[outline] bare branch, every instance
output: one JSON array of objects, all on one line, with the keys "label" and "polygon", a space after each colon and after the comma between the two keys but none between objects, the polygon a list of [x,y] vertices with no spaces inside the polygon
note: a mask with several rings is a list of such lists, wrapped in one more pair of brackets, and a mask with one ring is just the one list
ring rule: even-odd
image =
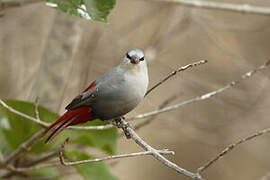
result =
[{"label": "bare branch", "polygon": [[[208,99],[232,87],[238,84],[244,79],[250,78],[253,75],[257,72],[262,70],[266,68],[270,65],[270,60],[264,64],[253,70],[248,72],[241,76],[239,80],[231,82],[222,88],[210,92],[196,97],[180,103],[170,106],[164,107],[164,108],[149,112],[132,117],[125,119],[129,121],[137,119],[142,119],[147,117],[154,116],[161,113],[171,111],[179,108],[185,105],[193,103],[197,101]],[[14,113],[32,121],[44,127],[48,127],[50,124],[39,120],[30,116],[20,112],[7,105],[4,101],[0,99],[0,104],[8,110]],[[115,126],[110,124],[109,125],[99,126],[85,126],[79,127],[81,126],[71,127],[73,126],[67,128],[69,129],[84,130],[102,130],[109,129]],[[185,67],[189,66],[190,68],[190,65],[186,65],[188,66],[183,66]],[[158,87],[156,84],[154,87]],[[150,93],[151,91],[152,87],[149,91]]]},{"label": "bare branch", "polygon": [[38,0],[1,0],[0,3],[0,9],[4,9],[12,7],[19,7],[25,5],[33,4],[34,3],[38,3],[42,1]]},{"label": "bare branch", "polygon": [[12,172],[25,172],[29,171],[38,170],[44,168],[59,166],[60,165],[59,162],[52,162],[54,163],[49,163],[39,164],[28,167],[16,167],[9,165],[7,167],[8,170]]},{"label": "bare branch", "polygon": [[269,16],[270,14],[270,7],[256,6],[248,4],[240,4],[230,3],[218,2],[202,0],[160,0],[158,1],[166,2],[177,3],[182,5],[187,6],[198,8],[203,8],[217,10],[221,10],[234,12],[241,13],[247,13],[261,15],[265,15]]},{"label": "bare branch", "polygon": [[10,165],[11,162],[17,159],[18,159],[19,156],[26,151],[36,142],[43,136],[43,132],[41,131],[39,131],[28,140],[23,143],[4,160],[1,163],[0,168],[4,168],[3,167],[10,171],[15,172],[23,172],[27,171],[36,170],[43,168],[55,166],[60,164],[58,163],[52,163],[38,164],[40,163],[48,160],[54,157],[58,154],[58,151],[53,151],[40,157],[26,165],[29,167],[15,167],[12,165]]},{"label": "bare branch", "polygon": [[176,75],[177,73],[188,69],[193,67],[207,63],[207,60],[203,60],[190,64],[183,66],[173,71],[164,78],[159,82],[156,84],[146,92],[145,96],[146,96],[156,88],[172,77]]},{"label": "bare branch", "polygon": [[26,164],[28,165],[26,165],[27,167],[36,165],[49,160],[57,156],[58,155],[58,151],[54,150],[56,151],[52,151],[43,155],[38,155],[40,156],[36,159]]},{"label": "bare branch", "polygon": [[[145,126],[149,124],[154,120],[155,120],[156,116],[150,116],[149,118],[143,121],[138,123],[136,125],[135,124],[133,128],[135,129],[133,130],[138,130]],[[159,107],[159,109],[161,109],[165,107],[172,101],[176,99],[178,95],[174,95],[172,96],[163,102]],[[124,134],[125,133],[121,133],[120,136],[123,136]]]},{"label": "bare branch", "polygon": [[38,108],[39,106],[39,99],[38,96],[35,100],[35,115],[37,120],[40,121],[41,121]]},{"label": "bare branch", "polygon": [[257,137],[265,134],[270,132],[270,128],[267,128],[254,133],[246,137],[241,139],[235,143],[231,144],[215,157],[207,162],[202,166],[197,169],[197,172],[200,173],[204,171],[216,162],[225,155],[229,153],[231,151],[236,147],[241,144],[253,139]]},{"label": "bare branch", "polygon": [[[60,159],[62,164],[67,165],[73,165],[88,162],[95,162],[112,159],[127,157],[132,157],[142,155],[152,155],[158,160],[167,166],[173,169],[179,173],[185,175],[194,179],[202,179],[199,173],[202,172],[238,145],[268,132],[270,132],[270,127],[269,129],[265,129],[249,136],[229,146],[217,156],[198,169],[196,174],[180,167],[170,161],[161,155],[161,153],[167,154],[173,152],[166,150],[157,150],[152,147],[142,140],[125,120],[121,119],[118,122],[118,127],[121,127],[126,134],[135,141],[138,145],[142,147],[147,152],[142,152],[129,154],[125,154],[105,157],[91,160],[87,160],[76,162],[64,162],[63,155],[63,151],[60,151]],[[139,119],[156,115],[160,113],[170,111],[178,108],[184,105],[198,101],[207,99],[212,97],[238,84],[243,80],[249,78],[257,72],[262,70],[270,65],[270,61],[268,61],[263,65],[257,68],[242,75],[240,79],[232,82],[222,88],[194,98],[183,102],[154,111],[139,115],[128,119],[129,120]],[[30,169],[36,169],[55,165],[57,164],[43,164],[35,166],[23,168],[15,168],[9,164],[13,161],[17,159],[22,153],[26,151],[38,140],[44,135],[42,130],[35,134],[29,139],[23,143],[5,159],[1,162],[2,168],[4,165],[6,169],[17,172],[22,171],[26,171]],[[16,114],[31,120],[45,127],[49,127],[49,124],[42,121],[38,118],[38,112],[37,113],[38,106],[36,102],[35,110],[37,118],[34,118],[18,111],[9,106],[3,101],[0,98],[0,104],[8,110]],[[186,69],[193,66],[188,65],[179,69],[170,74],[156,85],[149,90],[148,94],[154,89],[160,85],[178,72]],[[86,130],[93,129],[105,129],[113,127],[113,125],[105,125],[107,126],[89,127],[73,127],[70,129],[82,129]]]},{"label": "bare branch", "polygon": [[2,164],[5,165],[7,165],[18,158],[22,153],[26,151],[36,142],[41,138],[44,134],[42,130],[41,130],[36,133],[29,139],[23,143],[14,151],[5,159],[4,160]]},{"label": "bare branch", "polygon": [[9,111],[20,116],[30,120],[42,126],[43,127],[48,127],[49,125],[49,123],[45,123],[47,122],[40,121],[37,119],[28,115],[16,110],[13,108],[7,105],[4,101],[0,99],[0,104]]},{"label": "bare branch", "polygon": [[[4,101],[0,99],[0,104],[5,108],[11,112],[25,118],[34,122],[42,126],[43,127],[49,127],[50,124],[43,121],[40,121],[37,119],[28,115],[16,110],[13,108],[7,105]],[[102,126],[85,126],[79,127],[81,126],[73,127],[68,127],[68,129],[85,130],[100,130],[109,129],[113,127],[112,125],[106,125]]]},{"label": "bare branch", "polygon": [[129,118],[125,119],[129,121],[137,119],[142,119],[147,117],[154,116],[158,114],[171,111],[179,108],[185,105],[211,98],[212,97],[228,89],[233,87],[241,82],[243,80],[252,77],[255,73],[260,71],[266,68],[270,65],[270,61],[269,59],[266,63],[260,66],[255,69],[248,72],[241,76],[242,77],[238,80],[230,82],[230,83],[223,87],[214,91],[204,94],[188,100],[181,102],[177,104],[165,107],[164,108],[142,114]]},{"label": "bare branch", "polygon": [[6,168],[5,166],[6,169],[10,171],[11,172],[4,173],[0,175],[0,179],[9,179],[13,176],[16,175],[17,176],[21,176],[25,177],[25,174],[22,172],[16,171],[14,167],[10,165],[9,164]]},{"label": "bare branch", "polygon": [[[77,161],[71,162],[65,162],[64,157],[64,147],[68,140],[67,138],[66,140],[62,145],[59,152],[59,158],[62,165],[66,166],[70,166],[82,164],[95,162],[99,162],[107,160],[111,160],[123,158],[134,157],[148,155],[152,155],[152,153],[151,151],[139,152],[125,154],[121,154],[117,155],[107,156],[99,158],[84,160]],[[162,150],[157,150],[159,153],[164,154],[170,154],[174,155],[174,152],[172,151],[167,150],[169,149],[166,149]]]},{"label": "bare branch", "polygon": [[150,151],[154,157],[168,167],[171,168],[177,172],[181,174],[196,180],[198,179],[200,180],[202,179],[200,175],[197,173],[193,173],[187,170],[180,167],[174,163],[170,161],[163,156],[155,149],[149,145],[140,137],[137,134],[131,127],[128,122],[127,122],[122,118],[118,120],[118,127],[121,127],[126,133],[124,134],[129,134],[129,137],[134,141],[142,148],[146,151]]},{"label": "bare branch", "polygon": [[55,156],[55,152],[53,152],[47,155],[40,158],[32,163],[33,166],[24,168],[16,168],[12,165],[10,165],[10,163],[19,158],[21,154],[25,152],[42,137],[44,134],[42,130],[40,130],[29,139],[24,142],[15,150],[5,159],[2,160],[0,164],[0,168],[5,168],[10,171],[15,172],[21,172],[39,169],[42,168],[53,166],[53,164],[48,164],[34,165],[36,164],[47,160],[54,156]]},{"label": "bare branch", "polygon": [[[2,100],[0,98],[0,104],[8,110],[13,113],[23,117],[32,121],[42,126],[43,127],[49,127],[50,124],[45,122],[41,121],[39,117],[38,107],[38,102],[35,102],[35,113],[37,117],[37,118],[32,117],[16,110],[9,106]],[[203,64],[207,63],[207,61],[206,60],[202,60],[194,63],[183,66],[172,72],[167,76],[151,88],[148,90],[145,96],[147,95],[156,88],[175,75],[179,72],[183,71],[190,68]],[[82,130],[103,130],[112,128],[115,126],[108,124],[110,125],[98,126],[73,126],[67,127],[67,129]]]},{"label": "bare branch", "polygon": [[259,179],[261,180],[270,180],[270,172],[267,172],[264,176]]}]

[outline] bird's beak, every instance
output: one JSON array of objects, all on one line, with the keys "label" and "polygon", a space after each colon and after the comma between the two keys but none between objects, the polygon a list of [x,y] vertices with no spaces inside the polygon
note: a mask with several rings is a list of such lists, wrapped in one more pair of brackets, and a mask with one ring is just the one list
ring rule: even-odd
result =
[{"label": "bird's beak", "polygon": [[138,58],[134,58],[130,60],[132,64],[138,64],[140,61],[140,59]]}]

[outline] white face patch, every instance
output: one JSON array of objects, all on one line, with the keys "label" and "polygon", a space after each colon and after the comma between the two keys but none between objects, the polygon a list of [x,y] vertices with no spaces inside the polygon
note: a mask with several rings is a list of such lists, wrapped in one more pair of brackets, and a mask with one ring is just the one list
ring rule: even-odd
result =
[{"label": "white face patch", "polygon": [[144,61],[144,54],[142,50],[138,49],[133,49],[131,50],[126,53],[125,60],[124,60],[127,64],[131,64],[135,65],[140,64]]},{"label": "white face patch", "polygon": [[138,49],[133,49],[127,52],[127,56],[136,58],[140,59],[144,58],[144,54],[142,50]]}]

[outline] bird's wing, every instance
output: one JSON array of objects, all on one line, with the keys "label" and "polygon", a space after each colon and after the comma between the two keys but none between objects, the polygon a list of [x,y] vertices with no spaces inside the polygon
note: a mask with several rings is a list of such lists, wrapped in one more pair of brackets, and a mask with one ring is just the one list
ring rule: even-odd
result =
[{"label": "bird's wing", "polygon": [[79,95],[72,100],[71,103],[68,104],[65,108],[66,110],[70,110],[75,109],[82,106],[89,105],[90,105],[93,100],[96,96],[97,89],[96,88],[96,81],[93,82]]}]

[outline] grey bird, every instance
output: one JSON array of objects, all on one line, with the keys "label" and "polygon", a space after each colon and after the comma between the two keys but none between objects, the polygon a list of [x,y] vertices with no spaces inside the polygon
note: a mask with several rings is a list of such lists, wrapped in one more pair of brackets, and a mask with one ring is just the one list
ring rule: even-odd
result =
[{"label": "grey bird", "polygon": [[126,53],[121,63],[110,71],[93,82],[80,94],[71,101],[72,102],[65,107],[67,111],[44,131],[44,135],[50,131],[52,132],[46,141],[46,143],[50,141],[68,126],[75,125],[89,121],[96,120],[94,119],[108,120],[121,117],[135,108],[144,97],[147,90],[149,80],[147,66],[143,51],[139,49],[132,49]]}]

